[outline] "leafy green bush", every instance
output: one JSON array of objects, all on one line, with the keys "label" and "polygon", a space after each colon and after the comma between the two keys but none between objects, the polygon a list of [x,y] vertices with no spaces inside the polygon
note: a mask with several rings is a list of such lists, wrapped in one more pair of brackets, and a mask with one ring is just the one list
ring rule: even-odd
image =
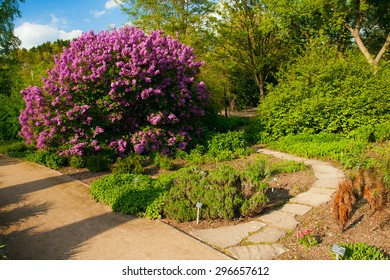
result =
[{"label": "leafy green bush", "polygon": [[108,171],[110,167],[111,161],[107,157],[100,155],[91,155],[86,158],[86,166],[90,171],[95,172],[99,172]]},{"label": "leafy green bush", "polygon": [[144,172],[143,165],[144,158],[141,155],[137,154],[133,154],[125,158],[118,158],[112,169],[113,174],[127,174],[131,173],[136,174],[141,174]]},{"label": "leafy green bush", "polygon": [[387,256],[382,252],[378,249],[365,243],[350,243],[346,244],[340,245],[346,248],[345,255],[339,258],[342,260],[389,260],[388,256]]},{"label": "leafy green bush", "polygon": [[229,166],[222,166],[214,170],[208,171],[203,171],[197,167],[184,168],[176,172],[171,188],[167,192],[163,199],[164,204],[164,212],[166,216],[181,222],[194,220],[196,217],[196,210],[195,206],[197,202],[203,203],[202,212],[202,217],[208,219],[231,219],[242,216],[251,216],[260,212],[266,206],[268,199],[265,195],[266,189],[269,187],[254,176],[249,176],[247,173],[238,171]]},{"label": "leafy green bush", "polygon": [[33,162],[44,165],[55,170],[67,164],[67,158],[62,156],[60,156],[56,153],[52,151],[39,150],[34,153],[27,154],[26,159]]},{"label": "leafy green bush", "polygon": [[227,131],[229,132],[216,134],[208,143],[208,151],[207,153],[209,157],[214,159],[217,161],[222,161],[234,159],[238,156],[244,155],[248,153],[246,147],[246,142],[245,138],[244,131]]},{"label": "leafy green bush", "polygon": [[201,145],[197,145],[196,148],[192,149],[188,155],[186,157],[187,160],[192,163],[197,165],[204,164],[206,161],[205,155],[206,151],[206,149],[205,147]]},{"label": "leafy green bush", "polygon": [[339,58],[339,54],[332,48],[311,48],[293,64],[280,72],[277,86],[269,86],[267,97],[259,104],[259,125],[264,127],[263,136],[275,139],[286,135],[302,133],[315,134],[322,132],[338,133],[347,134],[361,126],[372,125],[388,120],[388,113],[390,109],[390,96],[387,91],[390,86],[388,76],[389,68],[383,67],[378,74],[374,75],[371,66],[364,61],[364,57],[353,51],[346,53],[343,60]]},{"label": "leafy green bush", "polygon": [[173,159],[168,157],[168,156],[160,154],[156,154],[154,157],[154,164],[159,167],[166,170],[173,170],[175,167],[173,160]]},{"label": "leafy green bush", "polygon": [[32,151],[32,147],[27,146],[24,141],[14,141],[10,142],[5,142],[0,145],[0,154],[8,154],[9,156],[18,157],[23,157]]},{"label": "leafy green bush", "polygon": [[71,157],[69,161],[69,165],[72,167],[77,168],[83,168],[85,166],[85,162],[82,156],[77,156],[75,155]]},{"label": "leafy green bush", "polygon": [[[90,193],[95,200],[100,201],[110,206],[113,211],[140,216],[145,216],[145,212],[150,205],[157,199],[161,199],[160,196],[166,190],[159,185],[155,186],[152,179],[146,175],[136,174],[115,174],[102,177],[91,184]],[[150,208],[148,211],[149,215],[155,214]]]}]

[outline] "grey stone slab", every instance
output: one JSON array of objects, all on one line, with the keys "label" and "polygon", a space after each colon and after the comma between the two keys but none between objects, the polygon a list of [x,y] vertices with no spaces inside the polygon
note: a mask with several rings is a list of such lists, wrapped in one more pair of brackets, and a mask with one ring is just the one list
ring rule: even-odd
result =
[{"label": "grey stone slab", "polygon": [[225,248],[231,246],[239,244],[242,240],[244,238],[249,235],[249,233],[257,231],[267,225],[259,221],[252,221],[250,222],[231,226],[212,229],[196,230],[190,232],[190,234],[210,244],[215,245],[221,248]]},{"label": "grey stone slab", "polygon": [[316,181],[313,185],[313,187],[322,188],[337,189],[339,184],[340,183],[344,180],[343,178],[333,177],[328,177]]},{"label": "grey stone slab", "polygon": [[324,163],[324,162],[320,164],[315,164],[314,170],[319,173],[332,173],[336,171],[338,171],[338,169],[327,163]]},{"label": "grey stone slab", "polygon": [[277,241],[284,236],[285,236],[286,232],[282,230],[271,227],[266,227],[260,231],[259,232],[249,236],[247,240],[249,242],[257,243],[268,242],[275,242]]},{"label": "grey stone slab", "polygon": [[294,218],[295,214],[279,211],[274,211],[270,213],[263,215],[258,218],[259,220],[272,225],[276,226],[280,228],[289,229],[294,229],[299,222]]},{"label": "grey stone slab", "polygon": [[308,192],[309,193],[323,194],[331,196],[332,195],[335,193],[336,189],[324,188],[313,187],[309,189]]},{"label": "grey stone slab", "polygon": [[278,211],[281,211],[286,212],[298,215],[303,215],[310,211],[312,208],[311,206],[298,204],[292,203],[287,203]]},{"label": "grey stone slab", "polygon": [[241,260],[271,260],[277,257],[288,250],[287,247],[280,244],[272,244],[270,245],[258,245],[242,246],[229,248],[229,250],[232,254],[234,258]]},{"label": "grey stone slab", "polygon": [[311,193],[305,192],[307,193],[302,193],[291,199],[290,198],[290,202],[294,203],[298,203],[308,205],[315,207],[319,206],[327,202],[331,199],[330,195],[322,194]]}]

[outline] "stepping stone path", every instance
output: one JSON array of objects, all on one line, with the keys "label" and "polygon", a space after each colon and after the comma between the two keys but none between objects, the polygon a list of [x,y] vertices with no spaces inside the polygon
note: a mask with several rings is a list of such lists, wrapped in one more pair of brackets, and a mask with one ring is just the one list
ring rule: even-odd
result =
[{"label": "stepping stone path", "polygon": [[317,207],[331,200],[331,197],[337,189],[339,183],[345,179],[344,173],[340,170],[323,161],[303,158],[280,152],[265,149],[261,149],[257,152],[283,159],[297,161],[312,166],[317,180],[309,190],[292,198],[281,208],[264,215],[257,217],[256,220],[246,223],[231,226],[212,229],[194,230],[189,234],[231,255],[236,259],[243,260],[270,260],[275,258],[289,249],[277,242],[289,232],[296,229],[299,223],[296,219],[296,215],[303,215],[310,211],[313,207]]}]

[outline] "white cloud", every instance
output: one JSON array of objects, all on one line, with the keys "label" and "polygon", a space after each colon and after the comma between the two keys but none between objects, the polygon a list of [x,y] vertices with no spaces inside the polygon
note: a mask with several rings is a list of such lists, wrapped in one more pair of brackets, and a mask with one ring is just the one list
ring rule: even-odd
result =
[{"label": "white cloud", "polygon": [[83,32],[80,30],[73,30],[69,32],[60,29],[55,26],[51,25],[47,25],[25,22],[23,24],[15,28],[15,35],[22,41],[21,47],[24,48],[29,49],[35,46],[37,46],[48,41],[54,41],[58,39],[64,39],[62,40],[73,39],[79,37]]},{"label": "white cloud", "polygon": [[57,17],[53,14],[50,15],[51,19],[50,25],[55,27],[60,26],[65,27],[67,25],[67,21],[63,18],[59,18]]},{"label": "white cloud", "polygon": [[115,0],[110,0],[105,3],[105,8],[107,9],[111,9],[115,8],[119,6],[118,2]]},{"label": "white cloud", "polygon": [[107,11],[105,10],[100,11],[96,10],[91,10],[90,13],[96,18],[98,18],[104,15],[104,13],[105,15]]}]

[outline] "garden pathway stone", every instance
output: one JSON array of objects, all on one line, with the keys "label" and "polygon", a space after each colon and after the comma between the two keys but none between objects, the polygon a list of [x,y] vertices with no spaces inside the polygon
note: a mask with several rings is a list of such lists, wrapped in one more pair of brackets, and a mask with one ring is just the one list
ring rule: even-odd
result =
[{"label": "garden pathway stone", "polygon": [[311,206],[298,204],[292,203],[287,203],[280,209],[279,210],[279,211],[286,212],[298,215],[303,215],[310,211],[312,208]]},{"label": "garden pathway stone", "polygon": [[234,258],[241,260],[271,260],[275,258],[289,249],[280,244],[275,243],[273,244],[255,245],[243,246],[239,246],[231,248],[229,250]]},{"label": "garden pathway stone", "polygon": [[249,233],[257,231],[266,226],[263,222],[256,221],[249,222],[232,226],[211,229],[195,230],[190,233],[190,234],[207,243],[215,245],[221,248],[226,248],[240,243],[244,238],[248,236]]},{"label": "garden pathway stone", "polygon": [[282,230],[268,226],[258,232],[249,236],[246,241],[248,242],[255,243],[266,243],[275,242],[279,240],[281,238],[286,235],[286,232]]}]

